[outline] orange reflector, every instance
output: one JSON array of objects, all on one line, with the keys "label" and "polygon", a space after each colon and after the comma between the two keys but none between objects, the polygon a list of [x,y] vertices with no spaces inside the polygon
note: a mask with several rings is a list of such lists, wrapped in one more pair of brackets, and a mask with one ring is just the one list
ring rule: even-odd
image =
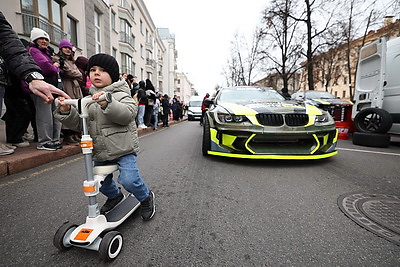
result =
[{"label": "orange reflector", "polygon": [[83,189],[84,193],[90,193],[95,192],[95,186],[84,186]]},{"label": "orange reflector", "polygon": [[74,240],[76,240],[85,241],[91,233],[92,233],[93,229],[83,229],[75,236]]},{"label": "orange reflector", "polygon": [[83,148],[88,148],[93,147],[93,141],[81,141],[80,143],[80,147]]}]

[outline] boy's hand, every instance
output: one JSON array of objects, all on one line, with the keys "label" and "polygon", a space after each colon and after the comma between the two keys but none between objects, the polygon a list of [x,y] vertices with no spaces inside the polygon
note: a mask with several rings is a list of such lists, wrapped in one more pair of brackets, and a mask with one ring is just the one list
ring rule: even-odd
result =
[{"label": "boy's hand", "polygon": [[[105,94],[105,92],[103,91],[99,92],[98,92],[93,95],[92,94],[92,98],[93,100],[97,100],[101,97],[100,96]],[[106,100],[102,100],[102,101],[97,102],[100,106],[104,106],[107,105],[108,102]]]},{"label": "boy's hand", "polygon": [[71,108],[70,105],[64,103],[63,100],[66,100],[64,99],[66,98],[61,96],[57,98],[59,101],[59,105],[60,109],[59,107],[60,112],[65,113],[69,112]]}]

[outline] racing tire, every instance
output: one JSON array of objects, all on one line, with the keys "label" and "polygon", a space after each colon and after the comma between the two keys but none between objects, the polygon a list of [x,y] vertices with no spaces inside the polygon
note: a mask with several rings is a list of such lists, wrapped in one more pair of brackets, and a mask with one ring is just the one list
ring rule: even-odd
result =
[{"label": "racing tire", "polygon": [[390,135],[388,134],[375,133],[361,132],[354,132],[352,141],[354,145],[366,146],[371,147],[388,147],[390,144]]},{"label": "racing tire", "polygon": [[374,108],[366,108],[357,113],[354,119],[354,125],[358,132],[382,133],[386,133],[392,126],[393,121],[391,115],[386,110]]},{"label": "racing tire", "polygon": [[202,152],[203,156],[209,156],[208,152],[211,148],[211,142],[210,125],[207,116],[204,116],[203,119],[203,133],[202,148]]},{"label": "racing tire", "polygon": [[100,243],[99,250],[99,257],[104,261],[111,261],[115,259],[119,254],[122,249],[123,241],[122,235],[117,231],[110,231],[105,234]]},{"label": "racing tire", "polygon": [[70,236],[73,231],[78,227],[76,226],[78,225],[67,222],[60,226],[60,227],[55,234],[53,240],[53,244],[58,250],[63,251],[68,249],[72,247],[72,246],[69,242]]}]

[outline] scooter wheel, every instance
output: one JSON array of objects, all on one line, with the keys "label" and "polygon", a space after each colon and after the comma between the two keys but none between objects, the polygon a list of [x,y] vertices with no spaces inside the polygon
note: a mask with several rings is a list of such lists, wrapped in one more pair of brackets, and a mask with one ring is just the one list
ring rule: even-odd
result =
[{"label": "scooter wheel", "polygon": [[77,228],[77,225],[72,223],[66,222],[58,229],[54,236],[53,241],[54,246],[61,251],[69,249],[72,246],[69,241],[71,233]]},{"label": "scooter wheel", "polygon": [[113,260],[117,257],[121,250],[122,249],[123,241],[122,235],[117,231],[110,231],[105,234],[101,241],[99,248],[99,255],[101,259],[105,261],[109,261]]}]

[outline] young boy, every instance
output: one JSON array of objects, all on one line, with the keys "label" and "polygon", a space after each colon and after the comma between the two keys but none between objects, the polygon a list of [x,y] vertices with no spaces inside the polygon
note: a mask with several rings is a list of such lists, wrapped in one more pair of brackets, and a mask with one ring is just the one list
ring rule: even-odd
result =
[{"label": "young boy", "polygon": [[[118,163],[120,174],[117,181],[129,192],[133,194],[141,203],[142,210],[141,213],[143,220],[149,220],[153,217],[155,212],[154,193],[148,189],[139,174],[139,170],[136,166],[136,160],[138,149],[138,138],[135,120],[138,108],[136,103],[130,94],[129,88],[125,80],[119,78],[119,67],[117,62],[112,56],[105,54],[96,54],[89,59],[87,68],[92,85],[89,97],[96,100],[102,95],[109,91],[112,95],[112,99],[109,103],[106,100],[95,103],[89,106],[89,114],[88,123],[89,133],[94,142],[93,157],[96,166],[112,163]],[[72,130],[81,131],[81,120],[76,109],[67,104],[63,103],[64,97],[59,97],[60,103],[54,113],[55,117]],[[100,189],[101,192],[108,197],[107,201],[102,207],[100,211],[103,215],[114,207],[123,199],[123,195],[110,174],[105,178]]]}]

